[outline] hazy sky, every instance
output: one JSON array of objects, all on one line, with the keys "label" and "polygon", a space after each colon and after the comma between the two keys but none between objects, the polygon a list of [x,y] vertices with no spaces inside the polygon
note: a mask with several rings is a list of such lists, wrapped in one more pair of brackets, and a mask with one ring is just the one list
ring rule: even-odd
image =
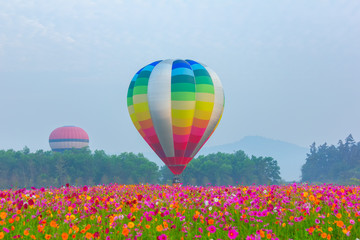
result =
[{"label": "hazy sky", "polygon": [[223,144],[236,141],[247,135],[257,135],[289,142],[307,147],[313,142],[335,144],[352,132],[355,140],[360,141],[360,1],[254,1],[198,1],[183,0],[171,1],[116,1],[84,0],[18,1],[0,1],[0,149],[21,149],[26,145],[33,151],[40,149],[49,150],[48,139],[51,130],[64,125],[74,125],[82,127],[89,135],[91,149],[103,149],[109,153],[118,153],[126,151],[150,151],[130,120],[126,104],[127,88],[134,74],[142,67],[155,60],[173,58],[189,58],[206,64],[216,71],[223,84],[226,102],[223,117],[217,129],[206,146]]}]

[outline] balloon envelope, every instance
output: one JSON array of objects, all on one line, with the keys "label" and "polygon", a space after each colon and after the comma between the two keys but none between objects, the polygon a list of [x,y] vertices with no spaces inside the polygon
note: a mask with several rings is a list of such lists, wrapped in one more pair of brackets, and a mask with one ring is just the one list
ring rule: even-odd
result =
[{"label": "balloon envelope", "polygon": [[63,127],[59,127],[52,131],[49,137],[49,143],[52,150],[55,151],[59,152],[70,149],[75,148],[80,148],[87,147],[89,144],[89,139],[88,135],[82,128],[73,126],[65,126]]},{"label": "balloon envelope", "polygon": [[224,107],[224,92],[219,78],[214,71],[205,65],[191,60],[175,60],[170,59],[154,62],[144,67],[137,72],[133,78],[128,89],[127,102],[129,114],[136,128],[144,139],[174,174],[181,174],[191,160],[205,143],[212,134],[220,121]]}]

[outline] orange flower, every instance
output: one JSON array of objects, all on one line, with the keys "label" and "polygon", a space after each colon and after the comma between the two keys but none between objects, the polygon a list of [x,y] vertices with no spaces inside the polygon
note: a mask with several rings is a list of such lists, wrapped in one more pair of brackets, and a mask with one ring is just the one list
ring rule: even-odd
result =
[{"label": "orange flower", "polygon": [[51,238],[51,235],[47,234],[45,235],[45,239],[47,239],[47,240]]},{"label": "orange flower", "polygon": [[11,218],[8,220],[11,225],[14,221],[14,220],[15,219]]},{"label": "orange flower", "polygon": [[29,235],[29,231],[28,230],[24,230],[24,235],[27,236]]},{"label": "orange flower", "polygon": [[36,239],[35,235],[33,235],[29,236],[33,239]]},{"label": "orange flower", "polygon": [[50,226],[56,228],[58,226],[54,220],[50,222]]},{"label": "orange flower", "polygon": [[126,236],[129,234],[129,229],[125,228],[123,228],[122,233],[125,237]]},{"label": "orange flower", "polygon": [[68,235],[65,231],[63,234],[62,232],[62,236],[61,234],[63,240],[67,240],[68,239]]},{"label": "orange flower", "polygon": [[339,214],[336,214],[336,217],[340,219],[342,217],[341,213],[337,213]]},{"label": "orange flower", "polygon": [[326,238],[327,236],[327,234],[323,232],[321,235],[322,238]]},{"label": "orange flower", "polygon": [[261,238],[264,238],[265,236],[265,232],[261,230],[260,229],[260,234]]},{"label": "orange flower", "polygon": [[327,236],[327,240],[330,240],[331,239],[331,235],[329,233]]},{"label": "orange flower", "polygon": [[20,217],[18,215],[15,219],[15,221],[19,221],[20,219]]},{"label": "orange flower", "polygon": [[150,227],[150,225],[145,225],[145,228],[149,229]]},{"label": "orange flower", "polygon": [[91,227],[91,225],[89,223],[85,228],[86,231],[90,229]]},{"label": "orange flower", "polygon": [[312,233],[314,230],[314,228],[312,227],[309,228],[309,233]]},{"label": "orange flower", "polygon": [[7,213],[5,212],[1,212],[0,214],[0,218],[4,220],[7,216]]},{"label": "orange flower", "polygon": [[330,227],[328,229],[329,232],[333,231],[333,229],[334,228]]},{"label": "orange flower", "polygon": [[345,228],[341,231],[345,234],[349,233],[347,232],[349,231]]},{"label": "orange flower", "polygon": [[337,223],[336,223],[338,227],[342,228],[344,224],[342,221],[337,221]]},{"label": "orange flower", "polygon": [[94,235],[89,232],[87,232],[85,236],[87,239],[91,239],[93,236]]},{"label": "orange flower", "polygon": [[271,239],[271,234],[267,234],[267,238],[270,239]]},{"label": "orange flower", "polygon": [[163,222],[164,227],[165,229],[169,227],[168,226],[167,222]]},{"label": "orange flower", "polygon": [[214,224],[214,219],[209,219],[208,222],[209,226],[210,225]]},{"label": "orange flower", "polygon": [[42,225],[38,225],[38,232],[41,232],[39,233],[43,232],[44,228],[44,226]]},{"label": "orange flower", "polygon": [[162,225],[158,225],[156,228],[157,231],[161,232],[163,230],[163,226]]},{"label": "orange flower", "polygon": [[79,227],[75,225],[71,228],[76,232],[80,231],[79,230]]},{"label": "orange flower", "polygon": [[4,233],[2,232],[0,232],[0,239],[3,239],[4,237]]},{"label": "orange flower", "polygon": [[309,199],[310,201],[314,201],[315,199],[314,195],[310,195]]}]

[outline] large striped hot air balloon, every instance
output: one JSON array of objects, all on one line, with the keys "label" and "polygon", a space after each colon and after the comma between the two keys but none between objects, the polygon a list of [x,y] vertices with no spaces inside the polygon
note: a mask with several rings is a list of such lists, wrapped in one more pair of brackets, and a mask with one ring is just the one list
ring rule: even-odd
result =
[{"label": "large striped hot air balloon", "polygon": [[50,146],[53,151],[62,152],[60,151],[68,150],[74,148],[80,148],[87,147],[89,144],[89,139],[88,135],[82,128],[74,126],[66,126],[62,127],[59,127],[52,131],[49,137],[49,142]]},{"label": "large striped hot air balloon", "polygon": [[217,126],[223,113],[224,105],[224,92],[219,78],[214,71],[205,65],[191,60],[173,60],[170,59],[154,62],[144,67],[137,72],[133,78],[128,89],[127,102],[129,114],[137,130],[154,151],[175,175],[181,174],[188,164],[212,134]]}]

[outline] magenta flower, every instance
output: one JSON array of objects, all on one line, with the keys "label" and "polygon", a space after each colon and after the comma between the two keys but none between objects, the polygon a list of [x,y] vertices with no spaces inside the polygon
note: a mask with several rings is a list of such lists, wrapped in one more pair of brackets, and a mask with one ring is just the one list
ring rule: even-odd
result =
[{"label": "magenta flower", "polygon": [[216,227],[212,225],[208,227],[207,230],[211,233],[215,233],[216,231]]},{"label": "magenta flower", "polygon": [[157,239],[158,240],[167,240],[168,238],[166,234],[161,234],[163,235],[158,236]]},{"label": "magenta flower", "polygon": [[315,223],[318,224],[320,223],[319,219],[315,219]]},{"label": "magenta flower", "polygon": [[236,231],[232,229],[228,232],[228,237],[231,239],[235,239],[238,235],[239,233]]}]

